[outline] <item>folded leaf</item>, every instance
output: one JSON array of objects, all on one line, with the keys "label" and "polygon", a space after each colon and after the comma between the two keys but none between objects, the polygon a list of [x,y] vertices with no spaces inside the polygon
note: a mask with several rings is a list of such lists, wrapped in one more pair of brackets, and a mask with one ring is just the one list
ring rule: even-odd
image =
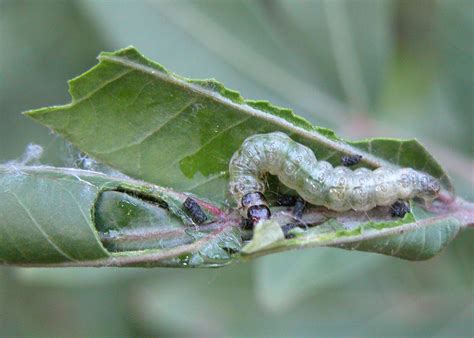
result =
[{"label": "folded leaf", "polygon": [[37,174],[25,172],[20,168],[10,167],[0,167],[0,260],[6,263],[22,263],[26,264],[45,263],[72,262],[108,258],[109,254],[102,245],[94,224],[92,212],[95,201],[100,191],[100,185],[83,180],[80,176],[72,175],[65,175]]},{"label": "folded leaf", "polygon": [[108,176],[96,172],[63,168],[0,165],[0,262],[7,264],[35,265],[102,266],[114,265],[155,266],[214,266],[226,264],[231,261],[230,251],[240,251],[241,242],[233,223],[222,224],[218,221],[224,213],[217,207],[200,200],[195,199],[209,219],[208,224],[197,227],[182,208],[182,203],[190,196],[134,180]]}]

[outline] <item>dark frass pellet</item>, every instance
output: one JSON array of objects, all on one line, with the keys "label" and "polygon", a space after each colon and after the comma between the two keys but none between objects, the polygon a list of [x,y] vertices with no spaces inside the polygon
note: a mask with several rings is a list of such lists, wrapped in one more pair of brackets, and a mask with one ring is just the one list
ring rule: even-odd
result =
[{"label": "dark frass pellet", "polygon": [[410,212],[410,208],[408,204],[404,201],[399,200],[401,201],[396,201],[395,203],[391,205],[390,210],[392,216],[394,217],[398,217],[403,218],[406,214]]},{"label": "dark frass pellet", "polygon": [[362,156],[360,155],[347,155],[341,157],[341,164],[344,166],[352,166],[358,164],[362,158]]},{"label": "dark frass pellet", "polygon": [[265,220],[270,218],[271,217],[271,213],[269,208],[265,205],[253,205],[248,209],[247,214],[247,218],[251,221],[253,225],[255,225],[261,220]]},{"label": "dark frass pellet", "polygon": [[188,197],[183,204],[183,207],[191,218],[196,224],[201,224],[205,222],[208,218],[207,216],[199,205],[195,200],[190,197]]}]

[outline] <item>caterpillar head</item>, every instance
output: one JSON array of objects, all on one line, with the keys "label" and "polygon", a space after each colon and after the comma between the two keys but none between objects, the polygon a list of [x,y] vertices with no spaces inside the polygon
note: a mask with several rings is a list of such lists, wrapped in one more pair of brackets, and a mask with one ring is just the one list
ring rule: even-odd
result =
[{"label": "caterpillar head", "polygon": [[420,180],[419,178],[420,186],[420,190],[419,197],[423,198],[424,200],[431,201],[435,199],[438,195],[441,189],[441,187],[439,181],[435,178],[427,174],[421,173],[420,174]]}]

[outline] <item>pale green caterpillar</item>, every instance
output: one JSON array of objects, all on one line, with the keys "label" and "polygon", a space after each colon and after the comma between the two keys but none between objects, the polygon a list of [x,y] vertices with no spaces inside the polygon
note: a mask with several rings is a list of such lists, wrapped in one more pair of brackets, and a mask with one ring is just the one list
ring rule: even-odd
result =
[{"label": "pale green caterpillar", "polygon": [[325,161],[318,161],[311,149],[294,141],[288,136],[280,131],[274,133],[254,135],[246,139],[230,160],[229,170],[230,176],[229,191],[238,204],[242,214],[253,221],[270,217],[270,211],[263,195],[265,188],[264,177],[266,173],[277,175],[280,181],[286,186],[295,190],[303,199],[312,204],[323,206],[336,211],[346,211],[352,209],[358,211],[365,211],[378,206],[388,206],[400,199],[405,200],[416,197],[431,201],[436,198],[440,190],[440,184],[435,178],[425,173],[417,171],[411,168],[397,168],[381,167],[373,171],[366,168],[359,168],[355,170],[340,166],[335,168],[329,163]]}]

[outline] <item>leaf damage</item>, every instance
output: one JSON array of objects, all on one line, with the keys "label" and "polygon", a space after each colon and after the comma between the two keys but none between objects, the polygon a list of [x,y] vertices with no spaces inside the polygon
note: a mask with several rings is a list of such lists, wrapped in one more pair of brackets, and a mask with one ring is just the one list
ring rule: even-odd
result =
[{"label": "leaf damage", "polygon": [[[68,259],[58,258],[58,249],[50,256],[33,254],[42,244],[30,252],[22,245],[30,241],[9,230],[7,221],[0,222],[0,240],[10,244],[0,248],[0,260],[5,262],[70,266],[221,266],[240,258],[247,259],[274,252],[318,246],[330,246],[353,250],[370,251],[412,260],[428,259],[438,253],[456,236],[460,229],[474,224],[473,204],[454,197],[450,179],[441,166],[418,141],[377,138],[351,142],[342,140],[331,130],[315,126],[288,109],[275,106],[267,101],[246,100],[236,91],[227,88],[215,79],[193,80],[175,74],[142,55],[133,46],[118,51],[100,54],[98,65],[69,82],[72,101],[68,104],[29,111],[25,114],[63,136],[85,153],[134,179],[111,178],[101,174],[62,168],[23,169],[27,177],[37,179],[28,184],[52,187],[58,182],[68,184],[72,181],[93,191],[90,200],[81,200],[88,194],[68,190],[68,198],[55,191],[50,195],[59,198],[81,216],[91,242],[77,242],[76,230],[83,228],[45,229],[45,233],[58,231],[65,236]],[[223,208],[227,201],[228,160],[245,138],[253,134],[280,130],[313,150],[318,158],[338,165],[342,156],[360,156],[362,160],[353,167],[405,166],[426,172],[441,180],[446,192],[428,211],[413,203],[412,212],[395,221],[386,208],[377,208],[367,213],[344,212],[338,213],[319,207],[309,208],[303,215],[304,227],[289,228],[290,236],[286,236],[281,227],[288,221],[288,210],[277,208],[273,219],[258,225],[250,235],[240,228],[240,220],[232,210]],[[129,218],[125,226],[96,228],[99,217],[87,212],[103,192],[126,193],[118,200],[132,202],[141,210],[129,208],[133,215],[120,215],[111,223]],[[189,197],[195,199],[209,221],[202,224],[182,206]],[[23,189],[5,170],[0,171],[0,178],[15,186],[1,185],[0,194]],[[270,179],[270,191],[281,192],[285,188]],[[58,217],[57,222],[76,225],[79,220]],[[31,211],[31,217],[39,224],[47,224],[47,218],[41,219]],[[5,212],[9,199],[0,199],[0,213]],[[143,215],[147,215],[149,228],[143,227]],[[163,221],[168,227],[157,229],[155,225]],[[96,248],[84,253],[86,244]],[[25,212],[18,220],[25,221]],[[47,178],[47,184],[37,183]],[[139,219],[138,226],[131,224]]]}]

